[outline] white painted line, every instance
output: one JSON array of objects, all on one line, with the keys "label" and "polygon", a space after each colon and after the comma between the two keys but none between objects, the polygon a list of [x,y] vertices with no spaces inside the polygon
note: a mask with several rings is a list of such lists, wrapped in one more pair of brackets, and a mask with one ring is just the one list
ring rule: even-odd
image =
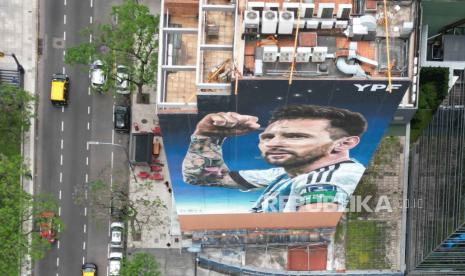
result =
[{"label": "white painted line", "polygon": [[86,246],[85,240],[83,243],[83,250],[85,250]]},{"label": "white painted line", "polygon": [[64,31],[63,36],[63,40],[66,41],[66,31]]},{"label": "white painted line", "polygon": [[115,135],[115,131],[113,129],[112,132],[112,143],[113,145],[115,140],[114,139]]},{"label": "white painted line", "polygon": [[61,121],[61,130],[63,133],[64,129],[64,121]]},{"label": "white painted line", "polygon": [[[85,207],[84,210],[84,216],[87,216],[87,207]],[[86,225],[84,225],[84,234],[86,231]]]},{"label": "white painted line", "polygon": [[88,197],[88,194],[86,189],[85,191],[85,199],[89,198]]},{"label": "white painted line", "polygon": [[86,143],[86,149],[89,150],[89,145],[90,144]]},{"label": "white painted line", "polygon": [[93,0],[90,0],[90,6],[92,9],[93,5]]},{"label": "white painted line", "polygon": [[92,40],[92,34],[90,34],[89,37],[89,41],[91,44]]},{"label": "white painted line", "polygon": [[57,257],[57,259],[56,264],[58,268],[59,265],[59,257]]},{"label": "white painted line", "polygon": [[66,54],[66,50],[64,48],[63,50],[63,56],[67,55]]},{"label": "white painted line", "polygon": [[85,257],[83,255],[82,262],[83,266],[85,262]]},{"label": "white painted line", "polygon": [[86,163],[87,167],[89,163],[89,160],[87,156],[86,158]]},{"label": "white painted line", "polygon": [[60,246],[60,240],[58,240],[57,243],[57,247],[59,250]]},{"label": "white painted line", "polygon": [[62,167],[63,163],[63,156],[61,153],[60,158],[60,164]]},{"label": "white painted line", "polygon": [[61,141],[60,146],[62,150],[63,148],[63,139],[61,139]]},{"label": "white painted line", "polygon": [[62,72],[64,74],[66,74],[66,70],[64,66],[63,65]]},{"label": "white painted line", "polygon": [[[109,275],[109,268],[107,265],[106,270],[106,275]],[[109,256],[109,253],[108,254]]]},{"label": "white painted line", "polygon": [[60,172],[60,183],[62,183],[62,172]]},{"label": "white painted line", "polygon": [[67,20],[66,15],[66,14],[64,14],[64,23],[66,26],[66,20],[67,22],[66,18]]},{"label": "white painted line", "polygon": [[88,95],[90,95],[90,91],[91,91],[89,86],[88,89]]},{"label": "white painted line", "polygon": [[[111,230],[110,225],[111,227],[111,221],[109,221],[108,224],[108,237],[112,236],[111,235]],[[108,248],[109,249],[109,246],[108,244]],[[108,250],[108,252],[110,251]]]},{"label": "white painted line", "polygon": [[87,122],[87,130],[90,130],[90,122]]},{"label": "white painted line", "polygon": [[64,106],[62,106],[62,113],[64,113]]},{"label": "white painted line", "polygon": [[60,217],[61,215],[61,206],[59,206],[58,213]]},{"label": "white painted line", "polygon": [[61,201],[62,195],[62,190],[59,190],[59,198]]},{"label": "white painted line", "polygon": [[67,4],[67,0],[64,0],[64,6],[68,5]]},{"label": "white painted line", "polygon": [[112,189],[113,178],[111,173],[110,178],[110,189]]},{"label": "white painted line", "polygon": [[89,22],[91,25],[93,23],[93,19],[91,15],[90,17]]},{"label": "white painted line", "polygon": [[85,179],[86,184],[88,181],[88,174],[86,172]]},{"label": "white painted line", "polygon": [[113,169],[114,165],[114,154],[112,150],[111,155],[111,169]]},{"label": "white painted line", "polygon": [[90,114],[90,106],[88,106],[88,114]]}]

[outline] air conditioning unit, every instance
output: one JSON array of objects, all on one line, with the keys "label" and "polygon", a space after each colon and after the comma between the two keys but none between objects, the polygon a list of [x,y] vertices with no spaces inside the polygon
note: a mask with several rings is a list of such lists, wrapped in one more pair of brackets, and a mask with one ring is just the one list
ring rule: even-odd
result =
[{"label": "air conditioning unit", "polygon": [[321,29],[332,29],[334,25],[334,21],[330,20],[323,20],[325,21],[321,21]]},{"label": "air conditioning unit", "polygon": [[266,2],[265,5],[265,10],[279,11],[280,5],[278,2]]},{"label": "air conditioning unit", "polygon": [[342,21],[338,20],[337,22],[336,20],[335,28],[338,28],[343,29],[347,28],[348,24],[348,21]]},{"label": "air conditioning unit", "polygon": [[247,10],[251,10],[258,11],[260,12],[264,10],[265,4],[265,2],[256,2],[248,1],[247,6]]},{"label": "air conditioning unit", "polygon": [[266,34],[275,34],[277,30],[278,22],[278,14],[276,11],[268,10],[263,12],[262,17],[262,22],[261,33]]},{"label": "air conditioning unit", "polygon": [[300,9],[301,7],[300,13],[300,17],[303,18],[312,18],[313,16],[314,9],[315,5],[312,3],[302,3]]},{"label": "air conditioning unit", "polygon": [[292,62],[293,60],[294,48],[292,47],[281,47],[280,49],[279,62]]},{"label": "air conditioning unit", "polygon": [[319,25],[319,21],[317,20],[307,20],[306,23],[306,28],[309,29],[318,29]]},{"label": "air conditioning unit", "polygon": [[335,4],[333,3],[319,3],[318,8],[317,18],[333,18],[333,13],[335,8]]},{"label": "air conditioning unit", "polygon": [[305,27],[306,23],[304,19],[296,19],[294,22],[294,28],[299,28],[301,29]]},{"label": "air conditioning unit", "polygon": [[262,58],[263,62],[275,62],[277,61],[278,51],[278,47],[276,46],[264,46],[263,49],[263,56]]},{"label": "air conditioning unit", "polygon": [[314,47],[313,49],[312,58],[312,62],[323,62],[325,61],[328,50],[328,48],[326,47]]},{"label": "air conditioning unit", "polygon": [[339,4],[338,6],[337,17],[338,19],[349,20],[352,8],[352,4]]},{"label": "air conditioning unit", "polygon": [[301,63],[305,62],[309,62],[311,55],[312,50],[311,47],[298,47],[297,49],[296,58],[296,62]]},{"label": "air conditioning unit", "polygon": [[300,7],[299,3],[293,2],[284,2],[283,5],[283,9],[287,11],[289,11],[294,13],[294,18],[297,18],[298,11]]},{"label": "air conditioning unit", "polygon": [[278,33],[281,34],[292,34],[294,22],[294,13],[287,11],[282,11],[280,12],[279,13],[279,20]]},{"label": "air conditioning unit", "polygon": [[246,12],[245,10],[244,23],[244,28],[250,32],[251,31],[259,33],[258,32],[259,24],[260,22],[259,13],[258,11],[248,10]]}]

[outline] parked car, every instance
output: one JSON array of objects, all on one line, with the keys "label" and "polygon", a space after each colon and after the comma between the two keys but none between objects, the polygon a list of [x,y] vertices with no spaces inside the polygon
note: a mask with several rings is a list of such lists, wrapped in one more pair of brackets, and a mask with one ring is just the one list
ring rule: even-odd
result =
[{"label": "parked car", "polygon": [[113,248],[122,248],[123,246],[123,240],[124,228],[124,224],[121,222],[114,222],[110,224],[111,235],[110,246]]},{"label": "parked car", "polygon": [[109,256],[109,275],[112,276],[118,276],[120,271],[121,266],[121,262],[123,255],[121,252],[111,252]]},{"label": "parked car", "polygon": [[129,76],[127,67],[123,65],[118,65],[116,69],[116,92],[120,94],[129,94],[129,83],[128,78]]},{"label": "parked car", "polygon": [[56,230],[53,223],[55,216],[56,216],[54,212],[44,212],[39,215],[38,223],[40,235],[43,239],[45,239],[50,243],[54,243],[56,240]]},{"label": "parked car", "polygon": [[103,66],[103,62],[101,60],[97,60],[92,63],[91,70],[91,86],[95,89],[99,91],[101,91],[106,81],[106,77]]},{"label": "parked car", "polygon": [[86,263],[82,265],[82,276],[96,276],[97,274],[97,266],[95,264],[91,263]]},{"label": "parked car", "polygon": [[129,132],[130,128],[130,118],[131,114],[130,111],[130,107],[126,106],[122,106],[118,105],[119,106],[115,106],[114,117],[114,129],[119,132]]}]

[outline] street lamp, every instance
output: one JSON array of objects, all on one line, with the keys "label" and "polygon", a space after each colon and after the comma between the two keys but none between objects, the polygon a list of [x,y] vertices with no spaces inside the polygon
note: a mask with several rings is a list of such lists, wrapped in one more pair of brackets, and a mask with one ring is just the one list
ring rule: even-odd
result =
[{"label": "street lamp", "polygon": [[89,148],[89,145],[109,145],[118,147],[123,149],[126,155],[130,169],[131,169],[135,182],[138,183],[135,173],[135,171],[131,163],[130,164],[129,154],[126,148],[122,145],[114,143],[103,142],[95,141],[87,141],[87,148]]}]

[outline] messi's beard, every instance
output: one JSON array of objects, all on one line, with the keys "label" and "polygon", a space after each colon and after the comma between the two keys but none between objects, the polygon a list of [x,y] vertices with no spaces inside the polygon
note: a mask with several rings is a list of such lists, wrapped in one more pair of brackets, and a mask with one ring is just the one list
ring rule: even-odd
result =
[{"label": "messi's beard", "polygon": [[287,170],[299,170],[299,168],[304,168],[313,163],[319,160],[329,152],[332,146],[332,143],[328,143],[310,151],[304,154],[299,155],[295,152],[290,150],[284,150],[280,149],[279,152],[283,152],[290,156],[282,160],[275,160],[270,157],[268,153],[262,154],[262,158],[268,163],[273,165],[282,167]]}]

